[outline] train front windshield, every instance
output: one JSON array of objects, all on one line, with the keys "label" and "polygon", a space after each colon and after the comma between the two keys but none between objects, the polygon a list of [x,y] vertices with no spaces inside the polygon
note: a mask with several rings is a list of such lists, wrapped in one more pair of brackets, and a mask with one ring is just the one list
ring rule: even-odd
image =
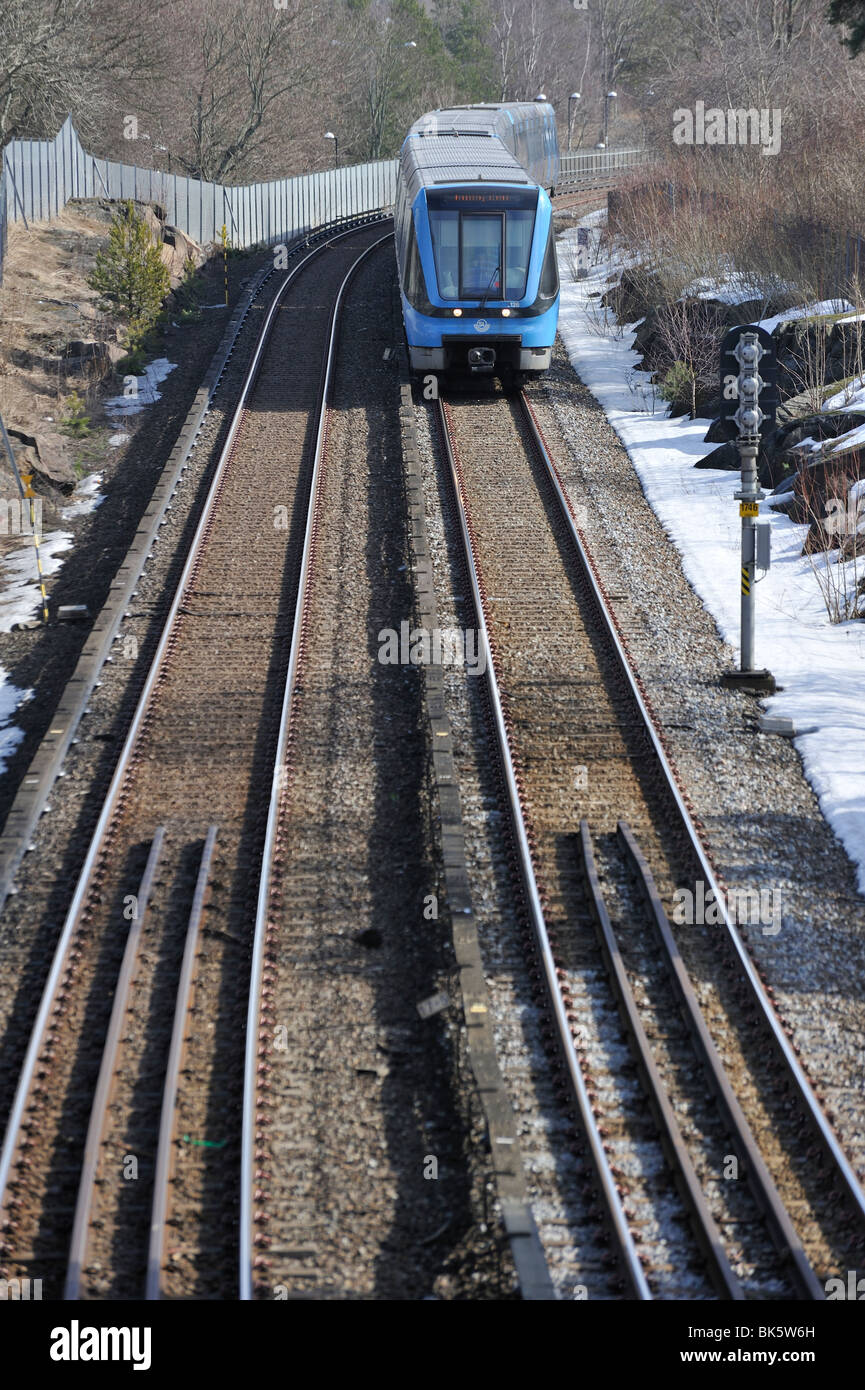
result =
[{"label": "train front windshield", "polygon": [[537,189],[512,191],[496,190],[470,190],[428,194],[427,201],[439,293],[443,299],[456,300],[484,299],[518,301],[525,296],[537,201]]}]

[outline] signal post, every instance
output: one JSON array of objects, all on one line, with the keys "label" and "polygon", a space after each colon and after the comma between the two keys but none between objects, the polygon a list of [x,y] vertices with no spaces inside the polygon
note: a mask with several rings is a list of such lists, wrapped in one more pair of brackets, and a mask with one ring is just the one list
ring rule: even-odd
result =
[{"label": "signal post", "polygon": [[758,457],[762,435],[773,425],[777,406],[777,366],[773,341],[768,333],[753,324],[733,328],[724,338],[721,349],[721,417],[729,437],[736,435],[741,467],[741,487],[734,495],[740,502],[741,532],[741,628],[739,669],[725,673],[722,679],[726,686],[771,694],[775,689],[775,679],[768,670],[755,666],[755,587],[759,571],[763,577],[770,567],[770,525],[757,522],[760,501],[764,495],[758,481]]}]

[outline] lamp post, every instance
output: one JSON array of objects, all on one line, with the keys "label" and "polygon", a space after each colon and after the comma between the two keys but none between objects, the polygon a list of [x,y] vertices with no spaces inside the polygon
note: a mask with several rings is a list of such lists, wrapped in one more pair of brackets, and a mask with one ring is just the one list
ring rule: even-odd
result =
[{"label": "lamp post", "polygon": [[604,104],[604,123],[603,142],[605,149],[607,144],[608,122],[609,101],[616,98],[617,94],[613,89],[605,93]]},{"label": "lamp post", "polygon": [[568,98],[568,136],[567,147],[569,152],[571,150],[572,140],[572,103],[580,100],[582,95],[578,92],[572,92]]},{"label": "lamp post", "polygon": [[335,159],[334,167],[339,168],[338,151],[338,138],[335,133],[329,131],[325,133],[324,138],[334,142],[334,161]]}]

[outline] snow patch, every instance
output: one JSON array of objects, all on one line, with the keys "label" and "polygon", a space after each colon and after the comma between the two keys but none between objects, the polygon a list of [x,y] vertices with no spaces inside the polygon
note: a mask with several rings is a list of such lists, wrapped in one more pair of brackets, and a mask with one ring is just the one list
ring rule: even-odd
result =
[{"label": "snow patch", "polygon": [[21,689],[10,683],[7,669],[0,665],[0,774],[5,773],[9,760],[24,737],[24,731],[11,724],[12,717],[24,702],[33,697],[33,691]]},{"label": "snow patch", "polygon": [[[16,623],[29,620],[39,613],[42,601],[36,566],[35,548],[32,544],[24,548],[10,552],[0,563],[0,632],[9,632]],[[56,572],[64,562],[59,558],[72,544],[72,533],[58,531],[45,534],[40,540],[39,553],[43,574],[48,576]]]},{"label": "snow patch", "polygon": [[828,398],[823,404],[823,411],[860,409],[865,410],[865,377],[859,377],[852,381],[840,391]]},{"label": "snow patch", "polygon": [[99,489],[102,479],[102,473],[94,472],[83,479],[78,483],[73,493],[70,503],[62,509],[61,516],[65,520],[92,512],[105,500]]},{"label": "snow patch", "polygon": [[854,306],[844,299],[835,299],[816,302],[810,305],[788,309],[774,316],[760,321],[760,326],[770,333],[780,324],[794,321],[803,318],[855,313]]},{"label": "snow patch", "polygon": [[177,366],[165,358],[159,358],[145,366],[144,374],[136,377],[137,387],[137,394],[116,396],[105,401],[104,408],[108,417],[123,417],[138,413],[146,406],[153,403],[161,398],[161,394],[156,388]]}]

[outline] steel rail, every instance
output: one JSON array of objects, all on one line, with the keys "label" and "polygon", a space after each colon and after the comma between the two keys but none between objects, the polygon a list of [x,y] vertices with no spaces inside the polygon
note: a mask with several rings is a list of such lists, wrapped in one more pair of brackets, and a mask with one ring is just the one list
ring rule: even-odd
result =
[{"label": "steel rail", "polygon": [[453,443],[448,411],[443,399],[438,399],[437,419],[451,478],[463,542],[464,551],[486,660],[486,676],[528,911],[553,1013],[560,1049],[570,1081],[576,1106],[622,1258],[622,1267],[632,1294],[640,1300],[650,1300],[652,1296],[635,1244],[592,1108],[578,1058],[559,983],[559,972],[554,958],[537,883],[496,673],[458,456]]},{"label": "steel rail", "polygon": [[187,929],[164,1086],[155,1169],[145,1291],[145,1300],[158,1300],[161,1294],[161,1276],[164,1265],[164,1251],[175,1155],[175,1128],[180,1077],[185,1053],[187,1032],[194,995],[194,980],[200,925],[206,900],[210,869],[218,828],[214,825],[209,827],[202,853]]},{"label": "steel rail", "polygon": [[88,849],[55,951],[32,1030],[0,1152],[0,1239],[8,1200],[8,1189],[30,1093],[57,994],[95,868],[155,686],[159,677],[188,584],[199,560],[231,453],[273,326],[277,310],[290,286],[310,263],[338,241],[362,233],[368,224],[362,223],[317,244],[288,273],[273,300],[261,330],[191,544],[162,632]]},{"label": "steel rail", "polygon": [[670,1098],[660,1075],[629,980],[601,889],[588,822],[580,822],[580,841],[582,860],[596,932],[623,1023],[632,1043],[632,1052],[659,1129],[663,1145],[683,1201],[689,1212],[693,1229],[721,1298],[741,1301],[745,1299],[745,1293],[726,1256],[720,1234],[706,1202],[705,1196],[677,1121]]},{"label": "steel rail", "polygon": [[645,899],[665,960],[684,1021],[705,1074],[714,1093],[755,1200],[766,1217],[775,1245],[782,1257],[792,1268],[793,1275],[805,1297],[817,1301],[825,1299],[825,1293],[810,1265],[729,1080],[706,1024],[688,974],[674,938],[650,868],[627,822],[618,822],[618,834],[631,870]]},{"label": "steel rail", "polygon": [[165,835],[165,826],[160,826],[155,832],[144,873],[135,902],[135,914],[129,930],[117,984],[89,1121],[75,1212],[64,1293],[64,1300],[77,1300],[80,1296],[81,1277],[85,1267],[90,1231],[90,1216],[109,1107],[113,1092],[122,1031],[126,1019],[150,894]]},{"label": "steel rail", "polygon": [[358,256],[344,278],[333,304],[317,407],[318,419],[308,499],[306,523],[288,666],[274,766],[258,894],[247,1018],[241,1147],[240,1237],[239,1248],[239,1298],[245,1302],[253,1298],[254,1241],[253,1232],[255,1126],[258,1100],[257,1075],[261,994],[273,859],[279,820],[285,756],[287,747],[305,622],[312,543],[315,534],[319,483],[328,435],[330,399],[343,302],[347,288],[363,261],[391,238],[392,232],[373,243]]},{"label": "steel rail", "polygon": [[[168,507],[207,420],[253,306],[266,284],[280,272],[272,265],[257,272],[250,289],[242,298],[247,300],[228,341],[224,338],[203,378],[204,402],[199,391],[177,434],[175,449],[180,454],[173,466],[167,460],[153,496],[157,503],[154,513],[142,523],[127,557],[123,581],[106,599],[94,621],[89,638],[57,704],[60,715],[52,718],[33,754],[0,834],[0,914],[10,896],[20,891],[13,881],[31,847],[36,827],[47,805],[101,670],[107,660],[130,597],[134,593]],[[342,231],[359,231],[373,223],[387,220],[383,215],[370,213],[336,220],[291,239],[287,247],[287,261],[292,262],[310,248]],[[102,632],[95,650],[90,650],[98,628]],[[170,483],[170,492],[162,491],[165,482]]]},{"label": "steel rail", "polygon": [[771,1030],[790,1078],[819,1134],[824,1146],[860,1216],[865,1219],[865,1193],[807,1078],[794,1053],[775,1008],[765,991],[738,930],[727,911],[726,899],[699,835],[663,745],[655,720],[646,703],[620,636],[616,621],[608,605],[591,557],[579,530],[561,479],[532,408],[524,392],[520,391],[518,395],[529,431],[551,482],[578,556],[611,641],[619,664],[640,713],[667,786],[673,798],[700,869],[720,911],[723,926],[733,947],[755,1004]]}]

